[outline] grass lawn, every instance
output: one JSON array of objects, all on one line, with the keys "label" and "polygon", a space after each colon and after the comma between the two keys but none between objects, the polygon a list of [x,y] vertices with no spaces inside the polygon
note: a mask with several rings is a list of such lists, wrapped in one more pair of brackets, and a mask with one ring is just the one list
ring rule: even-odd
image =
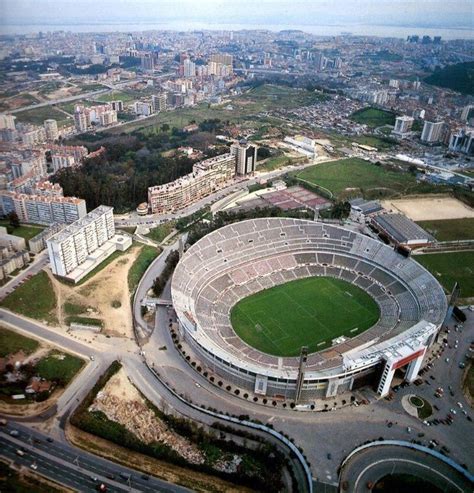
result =
[{"label": "grass lawn", "polygon": [[58,127],[64,121],[69,121],[69,124],[73,124],[73,120],[67,120],[66,115],[52,106],[46,106],[23,111],[16,113],[17,121],[23,123],[29,123],[37,125],[43,125],[45,119],[54,119],[58,121]]},{"label": "grass lawn", "polygon": [[144,244],[138,256],[135,260],[128,273],[128,280],[129,290],[133,293],[141,278],[149,266],[155,258],[159,255],[160,251],[159,249]]},{"label": "grass lawn", "polygon": [[358,158],[349,158],[315,165],[298,172],[297,177],[330,190],[335,196],[343,196],[348,193],[354,195],[387,196],[399,193],[406,193],[417,188],[416,179],[412,174],[388,170],[381,166],[377,166]]},{"label": "grass lawn", "polygon": [[56,308],[57,300],[50,280],[45,271],[41,271],[23,284],[10,294],[2,301],[1,306],[19,314],[42,321],[44,320],[51,323],[57,323],[57,319],[53,311]]},{"label": "grass lawn", "polygon": [[101,327],[103,327],[103,320],[99,319],[82,316],[73,315],[71,316],[66,317],[66,324],[69,325],[72,323]]},{"label": "grass lawn", "polygon": [[461,219],[438,220],[428,221],[419,221],[418,224],[423,228],[430,233],[439,241],[469,240],[474,239],[474,218],[463,218]]},{"label": "grass lawn", "polygon": [[175,221],[168,221],[154,228],[151,228],[149,233],[146,236],[155,241],[161,243],[173,230],[175,226]]},{"label": "grass lawn", "polygon": [[27,355],[33,352],[39,347],[39,342],[33,339],[24,336],[14,331],[1,327],[0,328],[0,357],[4,357],[9,354],[13,354],[22,349]]},{"label": "grass lawn", "polygon": [[68,354],[62,353],[58,351],[53,351],[46,356],[47,357],[41,359],[36,366],[36,370],[39,376],[48,380],[56,381],[63,386],[66,386],[80,370],[84,364],[84,362],[81,358]]},{"label": "grass lawn", "polygon": [[266,170],[270,171],[275,170],[288,165],[292,164],[293,159],[286,155],[280,155],[278,156],[270,157],[265,160],[261,162],[257,163],[257,170]]},{"label": "grass lawn", "polygon": [[466,251],[464,252],[455,252],[427,254],[417,255],[413,257],[416,260],[434,275],[447,291],[451,291],[456,281],[459,283],[462,297],[467,298],[474,297],[474,251]]},{"label": "grass lawn", "polygon": [[[199,123],[206,119],[216,118],[223,121],[238,122],[255,119],[257,114],[279,108],[284,108],[288,109],[311,105],[326,98],[326,96],[312,92],[289,87],[270,84],[266,84],[250,90],[244,94],[234,97],[229,97],[230,102],[217,106],[211,106],[207,103],[203,103],[191,108],[179,108],[175,110],[162,112],[144,121],[136,122],[109,130],[106,134],[112,134],[126,132],[131,132],[140,128],[148,127],[146,132],[154,132],[155,128],[165,123],[180,128],[184,127],[192,121]],[[259,128],[265,125],[274,124],[274,119],[259,119]]]},{"label": "grass lawn", "polygon": [[360,144],[365,145],[371,146],[376,148],[379,150],[386,150],[391,149],[394,145],[398,145],[396,141],[392,141],[388,138],[385,139],[374,136],[369,135],[360,136],[354,137],[354,141]]},{"label": "grass lawn", "polygon": [[295,356],[299,354],[301,346],[308,346],[310,353],[324,349],[331,345],[331,340],[342,335],[350,337],[360,334],[375,324],[379,317],[379,308],[375,301],[360,288],[341,280],[325,277],[312,277],[293,281],[259,292],[240,301],[231,309],[231,322],[236,333],[248,344],[266,353],[278,356]]},{"label": "grass lawn", "polygon": [[371,107],[367,107],[362,109],[355,112],[351,115],[351,119],[356,122],[361,124],[365,124],[370,127],[374,128],[385,125],[395,125],[395,114],[392,112],[379,109]]},{"label": "grass lawn", "polygon": [[112,91],[112,92],[101,95],[96,98],[96,101],[107,103],[107,102],[119,100],[123,101],[124,104],[137,99],[130,94],[126,92],[120,91]]},{"label": "grass lawn", "polygon": [[17,236],[21,237],[27,240],[31,239],[45,229],[43,226],[35,225],[21,225],[17,228],[13,229],[10,225],[10,220],[0,220],[0,226],[7,227],[8,233]]}]

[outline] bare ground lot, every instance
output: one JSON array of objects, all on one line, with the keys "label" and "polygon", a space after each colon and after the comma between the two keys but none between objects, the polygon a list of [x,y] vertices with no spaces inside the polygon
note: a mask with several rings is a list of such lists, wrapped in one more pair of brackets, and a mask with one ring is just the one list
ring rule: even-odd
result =
[{"label": "bare ground lot", "polygon": [[104,325],[103,333],[113,336],[122,337],[133,337],[133,330],[132,313],[130,303],[130,295],[127,278],[129,269],[140,252],[140,248],[132,247],[128,252],[120,256],[105,268],[83,284],[79,286],[67,285],[50,276],[57,299],[57,318],[61,325],[67,325],[63,306],[67,303],[82,306],[86,315],[103,321]]},{"label": "bare ground lot", "polygon": [[386,209],[395,212],[399,212],[403,213],[411,219],[415,221],[452,219],[465,218],[474,218],[474,210],[462,202],[452,197],[439,197],[413,198],[409,198],[403,199],[382,201],[382,206]]}]

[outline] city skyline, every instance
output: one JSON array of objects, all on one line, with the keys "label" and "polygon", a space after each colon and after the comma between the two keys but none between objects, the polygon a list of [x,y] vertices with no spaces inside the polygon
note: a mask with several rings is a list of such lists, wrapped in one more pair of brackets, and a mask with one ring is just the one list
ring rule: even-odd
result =
[{"label": "city skyline", "polygon": [[[389,33],[377,31],[374,27],[421,29],[447,29],[458,31],[457,37],[470,37],[472,33],[472,7],[469,1],[461,0],[446,2],[432,0],[422,2],[404,1],[398,3],[348,0],[342,4],[332,1],[316,1],[300,0],[296,2],[265,0],[256,5],[248,0],[240,0],[231,4],[217,0],[206,0],[197,4],[189,0],[179,0],[175,2],[156,0],[146,0],[142,2],[113,2],[106,0],[99,2],[84,0],[77,2],[61,2],[61,9],[57,9],[57,2],[49,0],[34,2],[27,0],[14,1],[6,0],[0,8],[2,14],[1,29],[4,34],[32,32],[42,30],[105,31],[122,30],[161,29],[173,30],[263,28],[274,30],[289,28],[300,28],[317,34],[320,28],[322,34],[335,34],[339,31],[367,28],[364,33],[382,36]],[[395,30],[394,37],[404,37]],[[253,16],[247,16],[250,8]]]}]

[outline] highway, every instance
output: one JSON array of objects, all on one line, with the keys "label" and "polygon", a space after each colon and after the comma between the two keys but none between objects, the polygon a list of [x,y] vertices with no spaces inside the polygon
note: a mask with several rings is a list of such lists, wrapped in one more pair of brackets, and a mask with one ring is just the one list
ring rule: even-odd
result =
[{"label": "highway", "polygon": [[469,491],[472,486],[471,481],[452,467],[429,453],[409,448],[410,444],[405,447],[388,444],[379,446],[375,445],[356,453],[343,467],[340,479],[346,490],[352,493],[366,493],[370,483],[374,485],[386,476],[396,474],[414,474],[418,477],[436,486],[445,493],[464,493]]},{"label": "highway", "polygon": [[[58,441],[49,442],[47,436],[33,429],[24,426],[18,423],[14,423],[0,429],[0,443],[2,450],[2,455],[18,464],[30,467],[33,462],[38,466],[37,472],[57,482],[82,492],[95,491],[98,484],[105,483],[109,492],[132,491],[143,492],[184,493],[190,490],[135,471],[66,444]],[[13,430],[17,430],[20,436],[14,437],[8,434]],[[26,454],[22,457],[15,452],[20,449]],[[123,479],[120,474],[130,478],[130,480]]]}]

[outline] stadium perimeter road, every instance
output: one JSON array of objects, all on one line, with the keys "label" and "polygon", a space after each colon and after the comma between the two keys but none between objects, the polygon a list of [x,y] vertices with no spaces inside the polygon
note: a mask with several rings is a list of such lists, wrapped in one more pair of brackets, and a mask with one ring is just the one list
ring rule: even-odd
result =
[{"label": "stadium perimeter road", "polygon": [[340,478],[340,492],[345,491],[353,493],[366,493],[369,489],[368,484],[375,485],[378,481],[386,476],[396,474],[412,474],[435,485],[445,493],[466,493],[472,491],[473,484],[462,474],[441,460],[421,451],[393,445],[373,446],[356,453],[343,467]]},{"label": "stadium perimeter road", "polygon": [[[90,492],[97,491],[97,484],[106,483],[108,492],[117,492],[132,491],[150,493],[156,492],[171,493],[182,493],[189,492],[188,489],[148,476],[146,480],[141,473],[119,465],[66,444],[55,441],[51,443],[47,441],[47,436],[37,431],[23,426],[18,423],[11,423],[0,429],[0,455],[18,465],[30,468],[32,464],[36,464],[37,468],[35,472],[61,484],[82,492]],[[19,432],[19,436],[13,437],[7,434],[14,429]],[[119,477],[119,473],[125,474],[130,477],[130,482]],[[23,456],[18,455],[17,450],[23,451]]]}]

